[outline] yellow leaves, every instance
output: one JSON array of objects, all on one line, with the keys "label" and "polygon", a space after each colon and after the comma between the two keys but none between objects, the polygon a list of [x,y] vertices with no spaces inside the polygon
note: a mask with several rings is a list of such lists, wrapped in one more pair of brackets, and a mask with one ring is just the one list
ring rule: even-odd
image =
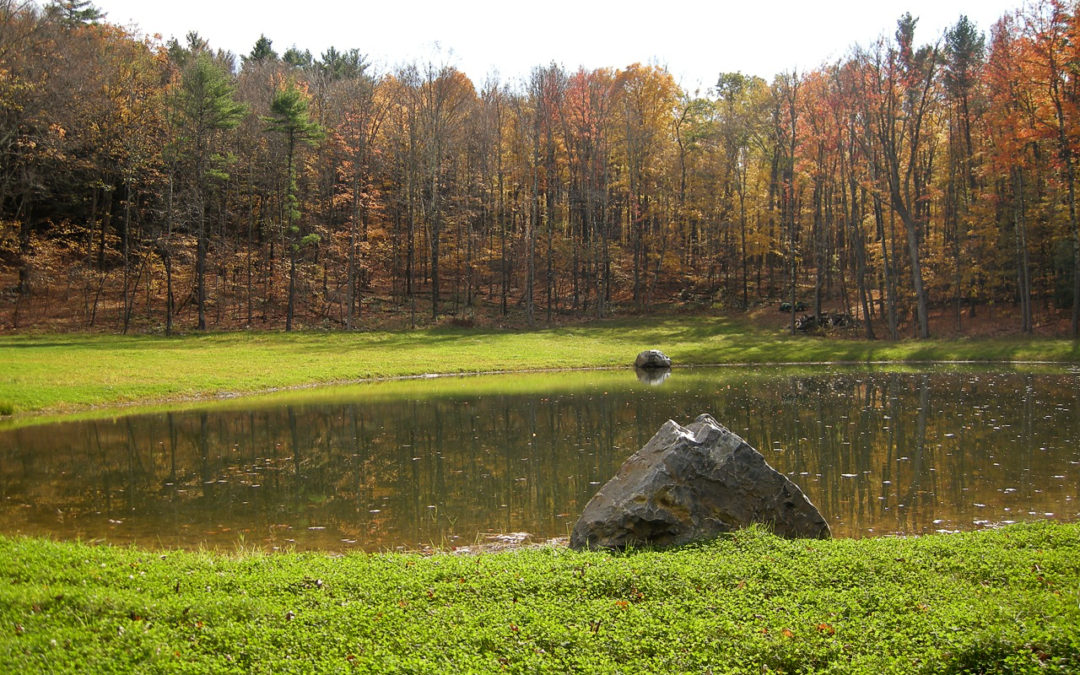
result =
[{"label": "yellow leaves", "polygon": [[625,70],[617,73],[615,83],[617,96],[613,110],[621,117],[615,128],[623,138],[628,159],[632,164],[636,161],[644,164],[647,158],[660,152],[663,141],[670,141],[670,131],[674,123],[674,116],[679,90],[670,73],[656,66],[643,67],[639,64],[633,64]]},{"label": "yellow leaves", "polygon": [[639,63],[634,63],[621,71],[617,71],[615,78],[615,83],[623,92],[639,97],[640,101],[648,100],[655,105],[667,104],[666,108],[669,113],[673,110],[679,88],[670,72],[659,66],[643,66]]}]

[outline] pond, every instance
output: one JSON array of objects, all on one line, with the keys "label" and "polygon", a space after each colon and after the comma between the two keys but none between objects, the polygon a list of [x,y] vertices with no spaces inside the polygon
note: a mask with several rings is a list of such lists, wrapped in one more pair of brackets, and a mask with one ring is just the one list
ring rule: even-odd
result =
[{"label": "pond", "polygon": [[469,546],[499,534],[526,532],[535,540],[567,536],[582,508],[604,481],[669,418],[684,424],[706,411],[761,451],[767,461],[798,484],[831,524],[835,537],[859,537],[969,529],[1029,519],[1075,520],[1080,512],[1080,371],[1045,368],[1023,371],[961,367],[882,372],[859,368],[677,369],[663,384],[652,386],[623,371],[448,378],[372,384],[234,401],[188,410],[0,430],[0,532],[170,548],[366,550]]}]

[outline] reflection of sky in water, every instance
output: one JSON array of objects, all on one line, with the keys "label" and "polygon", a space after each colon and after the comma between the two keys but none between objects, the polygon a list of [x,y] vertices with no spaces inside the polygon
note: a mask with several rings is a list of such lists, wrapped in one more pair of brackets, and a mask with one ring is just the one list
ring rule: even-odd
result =
[{"label": "reflection of sky in water", "polygon": [[[770,464],[796,481],[829,521],[836,536],[866,536],[974,528],[994,523],[1035,518],[1076,519],[1080,467],[1080,374],[1007,374],[973,369],[885,374],[847,368],[809,376],[759,368],[677,370],[657,387],[624,372],[466,378],[449,383],[428,382],[402,394],[373,386],[346,390],[337,401],[329,389],[291,404],[254,400],[250,410],[217,409],[28,428],[0,433],[0,530],[166,546],[287,546],[338,549],[470,545],[490,533],[530,532],[537,539],[566,536],[582,507],[602,483],[669,418],[684,424],[706,411],[758,448]],[[512,385],[519,394],[496,393]]]}]

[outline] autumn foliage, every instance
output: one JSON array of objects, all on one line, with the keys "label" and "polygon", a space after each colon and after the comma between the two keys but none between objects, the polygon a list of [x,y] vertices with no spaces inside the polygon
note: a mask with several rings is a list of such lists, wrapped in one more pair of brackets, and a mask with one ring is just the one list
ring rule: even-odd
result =
[{"label": "autumn foliage", "polygon": [[895,33],[852,48],[846,57],[807,73],[782,73],[772,80],[719,70],[716,85],[705,93],[683,91],[664,68],[641,65],[595,70],[538,67],[524,81],[475,83],[452,65],[428,60],[377,73],[358,50],[276,53],[265,37],[239,60],[191,34],[183,44],[135,35],[105,21],[85,2],[22,3],[0,0],[0,323],[5,330],[40,327],[157,330],[252,327],[348,328],[482,318],[527,325],[679,305],[723,310],[788,305],[855,317],[868,337],[930,336],[931,313],[961,328],[968,318],[997,305],[1017,306],[1014,330],[1026,332],[1069,311],[1073,337],[1080,321],[1080,226],[1075,195],[1080,144],[1080,35],[1076,3],[1044,0],[1004,17],[985,34],[963,17],[943,35],[922,43],[916,17],[900,16]]}]

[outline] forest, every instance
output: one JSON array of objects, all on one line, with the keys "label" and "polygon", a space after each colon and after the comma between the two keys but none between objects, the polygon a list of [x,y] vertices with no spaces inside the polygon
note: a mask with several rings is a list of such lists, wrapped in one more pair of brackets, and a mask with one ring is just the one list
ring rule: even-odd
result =
[{"label": "forest", "polygon": [[771,80],[718,67],[716,84],[704,92],[684,91],[664,67],[638,64],[589,70],[554,63],[537,66],[523,80],[473,82],[450,62],[429,57],[380,73],[359,48],[277,51],[265,36],[240,56],[214,48],[196,33],[165,41],[114,24],[87,0],[0,1],[0,331],[71,330],[162,332],[244,329],[355,329],[449,323],[531,326],[624,313],[678,310],[721,312],[787,307],[793,331],[797,314],[854,316],[858,334],[873,339],[930,338],[931,314],[960,330],[979,313],[1010,306],[1009,331],[1029,334],[1044,325],[1077,338],[1080,321],[1080,222],[1076,195],[1080,140],[1080,17],[1076,2],[1038,0],[981,29],[962,15],[943,35],[917,36],[918,18],[905,13],[890,33],[852,45],[844,57],[808,72],[783,72]]}]

